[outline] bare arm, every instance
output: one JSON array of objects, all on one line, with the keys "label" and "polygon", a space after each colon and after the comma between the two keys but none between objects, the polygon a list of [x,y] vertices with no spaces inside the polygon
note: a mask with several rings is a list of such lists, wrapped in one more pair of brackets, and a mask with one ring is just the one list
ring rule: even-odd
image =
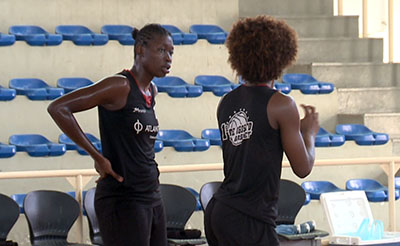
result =
[{"label": "bare arm", "polygon": [[94,160],[96,169],[100,175],[100,179],[109,174],[121,182],[122,178],[111,169],[111,165],[107,159],[102,156],[86,136],[82,130],[73,114],[74,113],[84,111],[100,105],[110,110],[116,110],[121,108],[126,104],[127,96],[130,90],[129,83],[124,77],[118,76],[114,76],[105,79],[89,87],[84,88],[65,95],[52,102],[48,107],[48,112],[59,127],[69,138],[89,153]]},{"label": "bare arm", "polygon": [[281,94],[282,93],[277,93],[272,97],[267,109],[268,115],[271,116],[270,119],[272,126],[280,129],[281,137],[283,148],[290,163],[292,170],[298,177],[303,178],[307,176],[311,171],[314,164],[315,156],[315,149],[314,145],[315,141],[315,137],[319,129],[318,117],[318,113],[316,113],[314,107],[310,106],[301,105],[305,111],[305,116],[300,122],[300,117],[295,103],[292,98]]}]

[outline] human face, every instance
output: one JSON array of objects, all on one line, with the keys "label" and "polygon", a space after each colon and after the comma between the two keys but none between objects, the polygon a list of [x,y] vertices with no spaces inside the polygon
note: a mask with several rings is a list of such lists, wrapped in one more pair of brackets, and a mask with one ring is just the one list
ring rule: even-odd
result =
[{"label": "human face", "polygon": [[154,77],[163,77],[167,75],[170,71],[174,49],[172,40],[170,36],[157,36],[146,45],[144,52],[143,63],[146,70]]}]

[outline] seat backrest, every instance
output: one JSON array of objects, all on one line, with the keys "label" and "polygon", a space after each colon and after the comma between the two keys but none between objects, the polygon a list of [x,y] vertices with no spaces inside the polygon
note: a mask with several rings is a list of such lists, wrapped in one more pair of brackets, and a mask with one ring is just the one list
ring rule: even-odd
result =
[{"label": "seat backrest", "polygon": [[183,230],[187,222],[195,210],[196,208],[196,199],[194,195],[190,191],[183,187],[177,185],[169,184],[160,184],[160,189],[167,219],[167,229],[179,229]]},{"label": "seat backrest", "polygon": [[7,236],[11,229],[13,227],[19,216],[19,207],[17,203],[11,198],[3,194],[0,194],[0,242],[6,240]]},{"label": "seat backrest", "polygon": [[304,189],[298,184],[294,182],[289,180],[281,179],[280,184],[279,196],[278,205],[278,216],[276,220],[276,224],[294,224],[296,216],[304,204],[305,203],[306,195]]},{"label": "seat backrest", "polygon": [[215,181],[213,182],[209,182],[203,185],[200,190],[200,200],[203,210],[205,211],[206,208],[213,195],[218,189],[220,186],[222,182],[220,181]]},{"label": "seat backrest", "polygon": [[43,190],[29,192],[26,196],[24,202],[24,208],[29,227],[31,244],[33,244],[37,241],[65,240],[66,241],[69,231],[76,220],[80,212],[80,207],[78,202],[72,197],[66,193],[57,191]]},{"label": "seat backrest", "polygon": [[86,211],[89,227],[90,238],[92,243],[95,244],[102,245],[103,243],[100,233],[100,231],[96,213],[95,214],[94,201],[96,189],[95,186],[87,191],[85,195],[84,200],[83,206]]}]

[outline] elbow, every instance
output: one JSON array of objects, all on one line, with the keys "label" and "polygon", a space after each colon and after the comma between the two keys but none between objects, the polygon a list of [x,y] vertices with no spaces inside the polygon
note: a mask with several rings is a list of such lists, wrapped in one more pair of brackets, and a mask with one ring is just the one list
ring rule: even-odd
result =
[{"label": "elbow", "polygon": [[313,167],[314,162],[311,162],[306,165],[303,165],[303,168],[298,168],[294,170],[293,170],[296,176],[302,179],[306,178],[311,172]]},{"label": "elbow", "polygon": [[58,111],[56,106],[53,104],[55,103],[51,103],[47,108],[47,112],[51,115],[50,116],[54,118],[55,114],[56,116],[57,111]]},{"label": "elbow", "polygon": [[296,176],[302,179],[306,178],[311,172],[311,170],[303,170],[300,172],[295,172]]}]

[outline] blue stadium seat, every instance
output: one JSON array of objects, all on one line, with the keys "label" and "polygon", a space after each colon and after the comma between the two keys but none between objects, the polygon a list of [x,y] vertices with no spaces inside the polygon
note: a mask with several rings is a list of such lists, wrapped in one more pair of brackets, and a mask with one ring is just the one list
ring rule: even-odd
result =
[{"label": "blue stadium seat", "polygon": [[9,137],[9,143],[16,146],[16,151],[22,151],[26,152],[31,156],[35,157],[50,156],[59,156],[65,154],[66,150],[65,144],[60,144],[52,142],[43,136],[38,134],[16,134]]},{"label": "blue stadium seat", "polygon": [[62,88],[64,89],[65,93],[68,93],[79,88],[92,85],[93,83],[92,81],[86,78],[78,77],[67,77],[63,78],[59,78],[57,81],[57,87]]},{"label": "blue stadium seat", "polygon": [[332,192],[343,191],[343,189],[338,188],[336,185],[329,181],[306,181],[301,184],[301,185],[305,191],[307,193],[310,195],[310,199],[317,200],[319,200],[322,193]]},{"label": "blue stadium seat", "polygon": [[169,96],[174,97],[182,98],[183,97],[196,97],[200,96],[203,92],[203,87],[201,86],[193,85],[189,84],[182,79],[178,77],[174,76],[166,76],[168,77],[158,78],[154,78],[153,81],[157,87],[158,91],[160,92],[164,92],[168,93]]},{"label": "blue stadium seat", "polygon": [[16,153],[16,146],[12,145],[5,144],[0,142],[0,158],[8,158],[14,156]]},{"label": "blue stadium seat", "polygon": [[177,151],[183,152],[200,151],[204,151],[210,148],[210,141],[206,139],[199,139],[194,137],[186,131],[182,130],[160,130],[157,135],[157,139],[163,141],[164,146],[169,146],[173,147]]},{"label": "blue stadium seat", "polygon": [[235,84],[230,81],[224,77],[223,76],[213,75],[198,75],[197,77],[196,75],[194,82],[196,85],[200,85],[203,87],[203,91],[209,91],[213,92],[214,95],[218,96],[222,96],[227,93],[239,86],[241,85],[239,84]]},{"label": "blue stadium seat", "polygon": [[190,187],[184,187],[188,190],[195,196],[196,200],[196,207],[195,211],[200,211],[202,210],[202,206],[200,200],[200,196],[198,192],[197,191]]},{"label": "blue stadium seat", "polygon": [[135,41],[132,36],[132,33],[134,29],[132,26],[126,25],[103,25],[101,29],[101,33],[108,35],[109,40],[118,40],[120,44],[125,45],[134,45]]},{"label": "blue stadium seat", "polygon": [[204,139],[209,139],[210,143],[210,145],[215,145],[222,146],[221,134],[220,133],[219,129],[203,129],[201,133],[201,137]]},{"label": "blue stadium seat", "polygon": [[316,136],[315,142],[315,146],[318,147],[327,147],[340,146],[344,144],[346,139],[344,135],[333,134],[327,131],[323,128],[321,127]]},{"label": "blue stadium seat", "polygon": [[2,33],[0,31],[0,46],[6,46],[13,45],[15,43],[16,39],[15,35],[11,35]]},{"label": "blue stadium seat", "polygon": [[161,25],[170,32],[173,39],[173,43],[174,45],[187,44],[192,44],[196,43],[198,38],[196,33],[186,33],[182,31],[177,27],[173,25]]},{"label": "blue stadium seat", "polygon": [[19,194],[15,194],[11,195],[11,198],[15,201],[16,201],[19,207],[21,215],[22,214],[24,213],[24,205],[23,207],[24,200],[26,196],[26,194],[20,193]]},{"label": "blue stadium seat", "polygon": [[311,200],[311,195],[310,194],[306,192],[306,198],[304,204],[305,205],[309,204]]},{"label": "blue stadium seat", "polygon": [[395,177],[395,189],[400,189],[400,177]]},{"label": "blue stadium seat", "polygon": [[35,46],[54,45],[60,45],[63,40],[62,35],[56,34],[51,34],[42,28],[43,27],[32,25],[13,25],[15,26],[10,26],[9,31],[9,33],[15,35],[17,41],[18,40],[22,40],[26,41],[29,45]]},{"label": "blue stadium seat", "polygon": [[[58,139],[59,143],[64,144],[66,145],[66,149],[69,150],[77,150],[78,153],[82,155],[88,155],[88,153],[82,148],[72,141],[68,136],[63,133],[63,134],[60,135]],[[98,151],[102,152],[102,148],[101,143],[99,139],[93,135],[89,133],[85,133],[88,138]]]},{"label": "blue stadium seat", "polygon": [[336,127],[336,134],[340,134],[345,136],[346,140],[353,140],[359,145],[381,145],[385,144],[389,141],[389,137],[388,134],[384,133],[380,133],[374,132],[368,128],[364,125],[360,124],[338,124]]},{"label": "blue stadium seat", "polygon": [[17,95],[26,95],[29,99],[34,100],[52,100],[63,95],[65,90],[61,88],[50,87],[47,83],[40,79],[32,78],[17,78],[9,80],[9,87],[16,90]]},{"label": "blue stadium seat", "polygon": [[13,100],[16,96],[16,91],[15,89],[5,88],[0,85],[0,101],[6,101]]},{"label": "blue stadium seat", "polygon": [[162,150],[164,146],[163,141],[159,140],[156,140],[154,145],[154,149],[155,153],[162,151]]},{"label": "blue stadium seat", "polygon": [[[346,189],[349,190],[364,190],[366,194],[369,201],[374,202],[388,201],[388,188],[376,180],[370,179],[351,179],[347,181],[346,182]],[[395,199],[397,200],[400,196],[400,190],[396,189],[395,190]]]},{"label": "blue stadium seat", "polygon": [[287,73],[282,76],[282,82],[291,84],[292,89],[298,89],[304,94],[327,94],[331,93],[334,89],[334,87],[333,83],[325,82],[321,82],[317,80],[312,76],[308,74],[296,73]]},{"label": "blue stadium seat", "polygon": [[108,36],[107,34],[103,34],[95,33],[85,26],[81,25],[58,25],[56,28],[56,33],[60,34],[62,35],[64,40],[70,40],[74,42],[74,44],[79,45],[105,45],[108,41]]},{"label": "blue stadium seat", "polygon": [[225,31],[220,27],[216,25],[211,25],[198,24],[194,25],[190,25],[190,33],[196,33],[198,37],[198,39],[207,39],[208,42],[212,44],[223,44],[225,41],[228,34],[226,31]]},{"label": "blue stadium seat", "polygon": [[275,81],[274,83],[274,87],[275,89],[280,91],[285,94],[289,94],[291,90],[292,89],[291,84],[285,83],[280,83]]}]

